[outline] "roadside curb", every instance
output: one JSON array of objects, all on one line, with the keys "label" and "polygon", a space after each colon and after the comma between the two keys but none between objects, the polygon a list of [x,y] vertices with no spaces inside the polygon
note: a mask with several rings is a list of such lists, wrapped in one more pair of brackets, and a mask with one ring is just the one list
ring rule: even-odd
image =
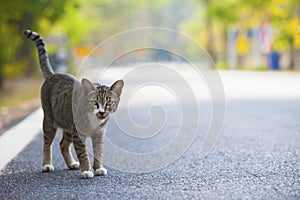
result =
[{"label": "roadside curb", "polygon": [[3,170],[6,165],[17,155],[22,151],[22,149],[28,145],[36,135],[40,133],[42,129],[42,123],[43,117],[42,108],[40,107],[15,126],[6,131],[1,137],[0,135],[0,170]]}]

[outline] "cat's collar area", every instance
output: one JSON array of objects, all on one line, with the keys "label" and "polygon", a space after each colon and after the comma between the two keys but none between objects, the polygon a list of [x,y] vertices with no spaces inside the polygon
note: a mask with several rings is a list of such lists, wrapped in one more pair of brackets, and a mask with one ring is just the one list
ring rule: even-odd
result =
[{"label": "cat's collar area", "polygon": [[108,117],[101,119],[98,118],[99,122],[100,122],[100,126],[105,124],[108,120]]}]

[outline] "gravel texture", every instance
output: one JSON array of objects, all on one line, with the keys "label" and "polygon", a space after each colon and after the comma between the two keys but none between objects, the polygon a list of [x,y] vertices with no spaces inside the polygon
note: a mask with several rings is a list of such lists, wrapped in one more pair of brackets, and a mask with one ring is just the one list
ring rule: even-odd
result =
[{"label": "gravel texture", "polygon": [[[41,173],[42,151],[42,135],[37,136],[18,156],[9,163],[0,176],[0,199],[300,199],[300,99],[263,99],[253,100],[228,101],[226,105],[227,113],[222,135],[212,152],[204,159],[199,159],[199,150],[203,136],[197,135],[191,146],[177,161],[165,168],[149,173],[126,173],[108,167],[108,175],[87,180],[79,180],[79,171],[68,171],[58,148],[59,136],[53,145],[55,172],[51,173]],[[114,128],[109,126],[107,134]],[[147,148],[141,144],[140,149]],[[158,158],[156,162],[164,162]]]}]

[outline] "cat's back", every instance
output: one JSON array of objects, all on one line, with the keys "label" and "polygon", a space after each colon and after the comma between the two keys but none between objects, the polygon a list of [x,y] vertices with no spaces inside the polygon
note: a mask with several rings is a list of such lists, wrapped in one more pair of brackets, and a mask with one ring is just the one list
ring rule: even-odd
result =
[{"label": "cat's back", "polygon": [[43,86],[54,88],[55,87],[60,86],[60,88],[68,89],[73,89],[74,84],[76,80],[72,75],[68,74],[55,74],[49,77],[50,78],[45,79]]},{"label": "cat's back", "polygon": [[43,85],[41,89],[41,98],[42,106],[44,111],[49,117],[55,119],[59,124],[64,119],[70,119],[72,122],[72,97],[74,85],[78,82],[72,75],[64,74],[55,74],[45,79],[45,80]]},{"label": "cat's back", "polygon": [[[49,101],[50,101],[67,100],[72,95],[74,84],[76,83],[76,79],[71,75],[67,74],[55,74],[44,80],[41,90],[41,94],[42,102]],[[53,102],[50,103],[53,104]]]}]

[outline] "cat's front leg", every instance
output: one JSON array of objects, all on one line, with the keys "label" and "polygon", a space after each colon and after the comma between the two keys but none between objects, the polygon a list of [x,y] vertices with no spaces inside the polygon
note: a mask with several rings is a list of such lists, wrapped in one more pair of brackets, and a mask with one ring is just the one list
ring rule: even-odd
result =
[{"label": "cat's front leg", "polygon": [[100,176],[105,175],[107,174],[107,170],[103,167],[102,163],[103,155],[103,132],[96,134],[92,136],[93,151],[94,159],[94,163],[93,165],[95,176]]},{"label": "cat's front leg", "polygon": [[73,142],[74,146],[78,159],[80,163],[80,171],[81,169],[80,177],[84,179],[93,178],[94,175],[92,171],[91,170],[89,158],[86,150],[85,137],[80,137],[78,133],[76,133],[75,135],[74,133]]}]

